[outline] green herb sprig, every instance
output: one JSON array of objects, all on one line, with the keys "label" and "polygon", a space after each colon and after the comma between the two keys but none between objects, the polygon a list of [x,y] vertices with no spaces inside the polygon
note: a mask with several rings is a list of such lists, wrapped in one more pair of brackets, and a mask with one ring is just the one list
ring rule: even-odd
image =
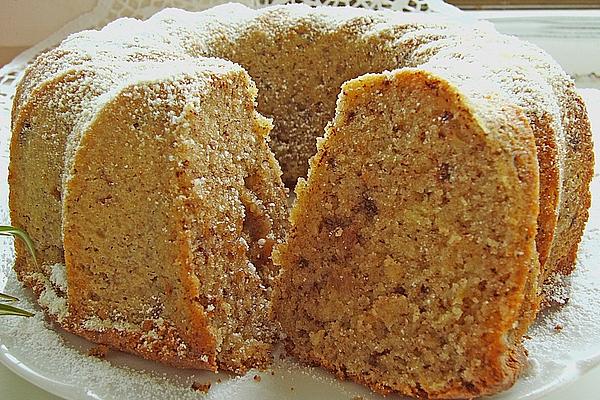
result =
[{"label": "green herb sprig", "polygon": [[[34,315],[34,314],[25,310],[16,307],[9,304],[18,301],[18,298],[6,294],[0,293],[0,316],[9,316],[7,315],[30,317]],[[0,226],[0,236],[13,236],[23,241],[27,249],[33,258],[35,263],[37,264],[34,245],[31,239],[26,232],[17,228],[10,226]]]}]

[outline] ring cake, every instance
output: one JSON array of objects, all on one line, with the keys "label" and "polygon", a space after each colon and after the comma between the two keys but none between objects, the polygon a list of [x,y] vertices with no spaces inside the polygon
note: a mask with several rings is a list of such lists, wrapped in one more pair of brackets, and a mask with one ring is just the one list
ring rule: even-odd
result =
[{"label": "ring cake", "polygon": [[[13,103],[10,184],[11,223],[26,230],[37,244],[37,264],[17,245],[17,277],[33,289],[50,316],[65,329],[99,343],[176,366],[240,372],[269,365],[273,343],[283,334],[289,353],[382,392],[433,398],[462,398],[495,393],[512,385],[525,362],[522,338],[538,311],[543,285],[572,270],[589,209],[593,158],[590,128],[584,106],[571,80],[549,56],[534,46],[496,32],[490,24],[431,15],[296,5],[252,9],[229,3],[197,14],[167,9],[146,20],[121,19],[98,31],[79,32],[36,59],[21,80]],[[289,222],[286,189],[300,178]]]}]

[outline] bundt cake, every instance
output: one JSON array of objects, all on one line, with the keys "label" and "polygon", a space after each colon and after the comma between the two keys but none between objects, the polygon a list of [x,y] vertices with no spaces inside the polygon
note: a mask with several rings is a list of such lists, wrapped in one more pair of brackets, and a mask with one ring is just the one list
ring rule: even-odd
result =
[{"label": "bundt cake", "polygon": [[[196,14],[170,8],[144,21],[123,18],[98,31],[79,32],[35,60],[18,85],[13,108],[10,177],[11,223],[27,230],[37,245],[39,265],[27,258],[25,249],[17,246],[16,270],[20,280],[35,290],[43,307],[63,328],[100,343],[177,366],[242,371],[269,363],[271,345],[282,331],[291,354],[381,391],[436,398],[469,397],[497,392],[513,384],[526,357],[520,340],[537,312],[542,284],[571,271],[588,213],[593,159],[590,129],[585,108],[570,79],[550,57],[534,46],[496,32],[490,24],[430,15],[302,5],[275,6],[257,10],[230,3]],[[307,174],[299,183],[288,230],[286,190]]]}]

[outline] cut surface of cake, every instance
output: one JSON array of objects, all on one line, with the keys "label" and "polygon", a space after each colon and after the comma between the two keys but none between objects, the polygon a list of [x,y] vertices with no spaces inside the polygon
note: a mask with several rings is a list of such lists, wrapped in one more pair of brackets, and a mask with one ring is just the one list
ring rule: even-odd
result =
[{"label": "cut surface of cake", "polygon": [[275,299],[275,312],[286,334],[291,353],[309,362],[315,362],[384,393],[392,391],[423,398],[466,398],[496,392],[513,384],[523,357],[520,339],[535,315],[537,297],[534,284],[540,269],[535,246],[536,220],[539,203],[537,161],[533,134],[520,110],[498,99],[483,101],[464,96],[470,89],[460,90],[443,79],[419,70],[404,70],[390,74],[366,75],[343,84],[337,112],[311,164],[307,181],[298,184],[290,234],[286,244],[276,249],[276,262],[284,267]]},{"label": "cut surface of cake", "polygon": [[[81,31],[36,59],[19,83],[13,104],[10,179],[11,223],[26,230],[36,244],[38,265],[18,243],[15,269],[20,280],[34,289],[43,307],[59,325],[90,340],[176,366],[240,372],[267,365],[281,326],[291,353],[303,360],[318,364],[379,391],[437,398],[465,397],[494,393],[511,385],[524,365],[521,339],[540,307],[542,283],[571,272],[588,213],[593,162],[590,128],[585,109],[571,79],[546,53],[534,46],[498,33],[489,23],[431,15],[303,5],[272,6],[257,10],[229,3],[197,14],[169,8],[144,21],[122,18],[97,31]],[[299,184],[289,227],[286,189],[308,174]]]}]

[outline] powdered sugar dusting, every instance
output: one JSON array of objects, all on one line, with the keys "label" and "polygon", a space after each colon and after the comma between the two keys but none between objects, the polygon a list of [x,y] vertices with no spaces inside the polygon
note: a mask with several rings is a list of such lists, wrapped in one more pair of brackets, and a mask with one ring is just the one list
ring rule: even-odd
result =
[{"label": "powdered sugar dusting", "polygon": [[139,331],[139,327],[126,322],[122,322],[109,320],[103,320],[95,316],[86,320],[83,324],[83,328],[87,330],[91,330],[101,332],[112,329],[119,331],[125,331],[134,332]]},{"label": "powdered sugar dusting", "polygon": [[51,273],[50,278],[51,283],[55,285],[58,289],[65,293],[67,292],[67,281],[65,265],[63,264],[54,264],[50,266]]},{"label": "powdered sugar dusting", "polygon": [[561,304],[565,304],[569,301],[569,297],[572,277],[556,273],[550,276],[544,285],[543,290],[544,295],[545,293],[545,300],[550,303]]},{"label": "powdered sugar dusting", "polygon": [[56,317],[60,323],[68,314],[68,308],[66,298],[58,296],[54,290],[48,285],[41,294],[39,298],[39,302],[48,312]]}]

